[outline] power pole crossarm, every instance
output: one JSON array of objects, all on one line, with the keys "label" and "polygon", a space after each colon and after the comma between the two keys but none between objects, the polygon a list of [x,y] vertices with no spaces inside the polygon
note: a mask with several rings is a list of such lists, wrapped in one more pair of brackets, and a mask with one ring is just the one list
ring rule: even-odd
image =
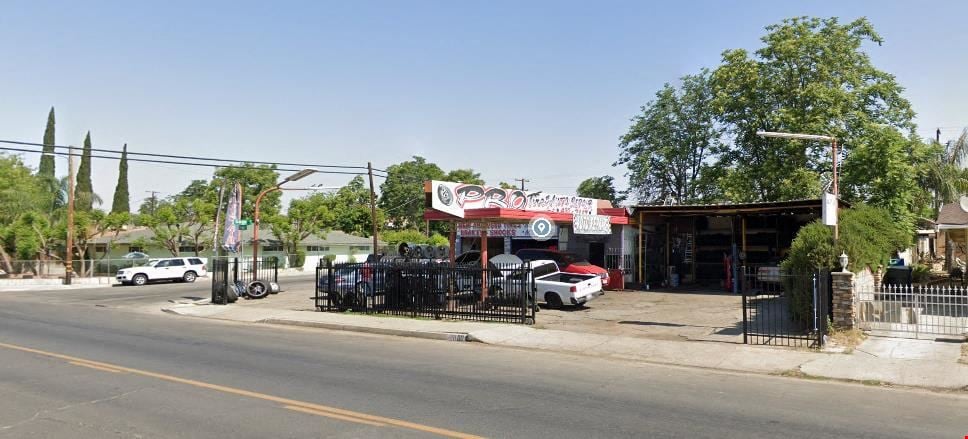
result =
[{"label": "power pole crossarm", "polygon": [[519,181],[520,183],[520,187],[519,185],[520,190],[524,191],[525,189],[525,183],[526,183],[530,182],[530,180],[525,178],[516,178],[515,181]]}]

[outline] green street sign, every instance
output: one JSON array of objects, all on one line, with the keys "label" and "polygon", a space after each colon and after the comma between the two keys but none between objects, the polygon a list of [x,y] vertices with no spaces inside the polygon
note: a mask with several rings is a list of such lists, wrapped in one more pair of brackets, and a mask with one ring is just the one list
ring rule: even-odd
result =
[{"label": "green street sign", "polygon": [[253,224],[251,219],[238,219],[234,221],[234,224],[238,226],[245,226]]},{"label": "green street sign", "polygon": [[248,226],[245,224],[240,224],[239,226],[238,224],[238,229],[241,230],[247,230]]}]

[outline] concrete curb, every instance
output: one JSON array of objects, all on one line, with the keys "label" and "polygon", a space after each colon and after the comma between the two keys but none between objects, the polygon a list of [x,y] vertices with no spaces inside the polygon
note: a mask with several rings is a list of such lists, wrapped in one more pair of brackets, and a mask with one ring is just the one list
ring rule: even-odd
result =
[{"label": "concrete curb", "polygon": [[276,318],[268,318],[258,321],[258,323],[307,327],[344,331],[375,334],[448,341],[470,341],[469,334],[464,333],[433,332],[370,327],[321,322],[293,320]]}]

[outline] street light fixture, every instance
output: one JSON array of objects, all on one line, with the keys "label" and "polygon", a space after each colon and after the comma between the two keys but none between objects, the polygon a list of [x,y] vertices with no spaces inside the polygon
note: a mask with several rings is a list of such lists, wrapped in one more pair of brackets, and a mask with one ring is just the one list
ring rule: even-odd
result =
[{"label": "street light fixture", "polygon": [[[833,193],[839,204],[838,169],[837,139],[832,136],[797,133],[758,131],[755,133],[761,137],[819,141],[826,141],[831,143],[831,150],[833,174],[832,188]],[[835,243],[839,236],[839,217],[837,222],[834,226],[834,235]]]},{"label": "street light fixture", "polygon": [[280,182],[260,192],[257,197],[255,202],[253,238],[253,272],[257,272],[259,244],[260,214],[260,205],[262,200],[265,195],[271,192],[282,190],[282,185],[288,182],[296,181],[316,172],[315,170],[309,169],[304,169],[287,177]]}]

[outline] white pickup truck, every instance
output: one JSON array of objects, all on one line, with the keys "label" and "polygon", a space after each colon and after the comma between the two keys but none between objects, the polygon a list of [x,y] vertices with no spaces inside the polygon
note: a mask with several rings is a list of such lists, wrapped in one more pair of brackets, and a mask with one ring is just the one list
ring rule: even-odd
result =
[{"label": "white pickup truck", "polygon": [[[594,274],[577,274],[560,272],[556,263],[551,260],[535,260],[530,262],[534,281],[536,298],[538,302],[545,302],[549,308],[556,309],[567,304],[580,306],[603,294],[601,277]],[[497,255],[489,261],[493,264],[504,267],[523,264],[520,258],[512,255]],[[498,279],[493,280],[495,287],[500,287],[503,282],[520,282],[519,279]]]},{"label": "white pickup truck", "polygon": [[150,259],[146,265],[122,269],[117,272],[116,279],[123,284],[133,284],[139,286],[144,285],[150,281],[161,280],[174,280],[186,282],[194,282],[198,277],[207,275],[206,259],[197,257],[179,257],[174,258]]}]

